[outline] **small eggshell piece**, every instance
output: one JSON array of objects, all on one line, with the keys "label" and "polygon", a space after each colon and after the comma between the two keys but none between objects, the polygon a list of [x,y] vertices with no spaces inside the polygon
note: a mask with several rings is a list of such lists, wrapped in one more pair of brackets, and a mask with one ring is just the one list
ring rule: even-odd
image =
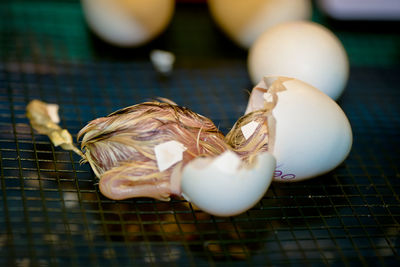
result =
[{"label": "small eggshell piece", "polygon": [[273,96],[269,93],[267,92],[263,94],[263,97],[266,102],[272,102],[273,100]]},{"label": "small eggshell piece", "polygon": [[[191,202],[204,211],[217,216],[233,216],[244,212],[252,207],[263,197],[271,183],[276,164],[275,158],[271,154],[266,152],[258,154],[251,166],[244,166],[243,162],[240,166],[235,166],[230,163],[234,157],[240,160],[238,156],[231,151],[227,151],[215,158],[197,158],[187,164],[183,170],[181,183],[182,195],[185,199]],[[220,164],[226,165],[223,168]]]},{"label": "small eggshell piece", "polygon": [[168,141],[155,146],[154,149],[157,162],[157,165],[159,169],[159,171],[163,171],[167,169],[176,163],[181,161],[183,158],[183,152],[187,149],[184,145],[177,141],[171,140],[173,141]]},{"label": "small eggshell piece", "polygon": [[161,50],[155,49],[150,52],[150,58],[152,63],[154,67],[159,73],[164,74],[168,74],[172,72],[173,66],[175,59],[175,55],[172,53],[168,51]]},{"label": "small eggshell piece", "polygon": [[259,123],[254,121],[252,121],[241,127],[241,129],[242,133],[246,140],[250,138],[252,136],[259,125]]}]

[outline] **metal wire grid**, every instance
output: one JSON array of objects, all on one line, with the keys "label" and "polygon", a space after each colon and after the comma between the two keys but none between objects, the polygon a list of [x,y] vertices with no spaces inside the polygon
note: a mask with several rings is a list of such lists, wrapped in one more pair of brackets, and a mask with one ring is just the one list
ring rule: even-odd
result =
[{"label": "metal wire grid", "polygon": [[[32,96],[26,78],[21,82],[13,81],[13,74],[3,68],[2,85],[2,103],[1,154],[3,217],[3,253],[20,262],[28,259],[41,264],[123,263],[128,262],[166,262],[179,264],[179,259],[183,262],[199,263],[197,258],[232,260],[249,260],[254,263],[267,261],[288,263],[303,262],[307,264],[322,263],[330,264],[338,260],[347,263],[359,262],[367,264],[370,256],[379,264],[395,262],[398,258],[399,210],[396,156],[388,148],[398,152],[398,142],[394,138],[399,126],[388,127],[393,130],[385,133],[386,146],[369,129],[365,130],[366,122],[372,123],[365,113],[365,103],[357,110],[352,101],[348,104],[352,109],[348,111],[350,119],[360,116],[353,125],[358,140],[349,159],[331,175],[309,182],[290,185],[274,184],[260,204],[244,215],[227,219],[215,218],[191,209],[187,203],[177,200],[167,203],[141,199],[137,200],[116,202],[102,198],[95,186],[95,180],[88,167],[79,165],[79,160],[69,153],[54,148],[45,137],[34,134],[28,125],[24,113],[25,105]],[[58,91],[65,87],[44,79],[36,85],[43,100],[47,96],[64,95],[56,100],[62,105],[61,115],[64,126],[75,133],[85,121],[80,102],[70,107],[72,100]],[[87,103],[84,109],[93,108],[88,97],[82,98],[81,90],[74,90],[75,98]],[[205,104],[218,115],[218,105],[200,102],[198,109],[202,110]],[[72,77],[81,81],[81,73],[87,72],[87,66],[81,66]],[[389,115],[395,107],[385,108],[384,101],[380,101],[382,115]],[[100,88],[100,100],[110,93],[104,87],[94,84],[92,88]],[[68,116],[66,110],[75,108],[78,115]],[[393,115],[381,123],[392,125]],[[108,101],[118,103],[124,99],[114,97]],[[91,71],[102,73],[102,66]],[[105,103],[102,107],[112,108],[110,104]],[[345,95],[343,106],[347,104]],[[372,117],[378,121],[381,117]],[[118,68],[110,71],[119,72]]]},{"label": "metal wire grid", "polygon": [[[26,122],[25,107],[30,99],[36,98],[60,104],[61,125],[75,134],[88,121],[125,106],[159,96],[167,97],[213,119],[225,132],[243,112],[247,98],[245,91],[233,95],[232,88],[250,88],[243,60],[214,59],[197,65],[181,60],[170,79],[159,79],[147,61],[141,60],[132,62],[98,59],[94,62],[87,59],[98,54],[82,55],[68,48],[67,56],[60,51],[60,37],[49,24],[50,35],[43,34],[50,50],[42,50],[43,54],[28,53],[22,48],[13,50],[12,44],[16,37],[2,28],[8,35],[2,38],[1,48],[11,53],[2,55],[0,70],[0,165],[1,169],[0,246],[0,264],[56,266],[149,264],[154,265],[276,265],[284,264],[299,265],[396,265],[399,261],[399,222],[400,218],[399,183],[399,115],[398,68],[353,68],[348,90],[340,103],[349,117],[354,131],[355,141],[351,156],[339,168],[324,177],[296,184],[274,184],[259,204],[245,214],[231,218],[217,218],[193,209],[187,202],[176,199],[167,203],[144,199],[121,201],[108,200],[99,194],[95,178],[87,165],[80,165],[76,156],[52,146],[46,137],[35,134]],[[88,37],[81,31],[76,46],[91,45]],[[22,40],[40,47],[37,36],[43,36],[36,33]],[[42,17],[49,13],[40,8]],[[79,13],[70,8],[71,15]],[[25,29],[32,30],[26,22]]]}]

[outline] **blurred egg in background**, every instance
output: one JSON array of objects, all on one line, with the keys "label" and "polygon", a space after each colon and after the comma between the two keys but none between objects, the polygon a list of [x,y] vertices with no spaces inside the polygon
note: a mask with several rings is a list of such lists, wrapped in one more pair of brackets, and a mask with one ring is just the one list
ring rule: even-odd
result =
[{"label": "blurred egg in background", "polygon": [[248,71],[253,83],[256,84],[266,75],[278,75],[296,78],[310,84],[323,92],[335,100],[339,98],[346,86],[349,75],[349,63],[347,54],[342,44],[332,31],[322,25],[312,22],[298,21],[296,22],[288,22],[277,25],[264,32],[257,40],[250,49],[248,57]]},{"label": "blurred egg in background", "polygon": [[246,49],[250,48],[254,41],[266,30],[270,27],[282,22],[300,20],[310,20],[312,12],[311,0],[248,0],[244,1],[240,0],[208,0],[207,2],[212,16],[218,26],[238,45]]},{"label": "blurred egg in background", "polygon": [[118,46],[125,47],[133,47],[142,45],[150,41],[163,32],[170,22],[174,12],[175,4],[175,0],[81,0],[82,5],[86,21],[88,25],[95,34],[108,43]]}]

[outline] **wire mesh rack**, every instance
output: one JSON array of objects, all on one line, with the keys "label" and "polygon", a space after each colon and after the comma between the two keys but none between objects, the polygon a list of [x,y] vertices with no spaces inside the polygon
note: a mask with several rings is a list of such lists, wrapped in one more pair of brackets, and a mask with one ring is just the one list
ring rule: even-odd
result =
[{"label": "wire mesh rack", "polygon": [[[81,165],[77,156],[53,146],[47,137],[38,134],[30,126],[25,114],[25,106],[33,98],[60,105],[61,126],[75,135],[87,122],[123,107],[159,97],[166,97],[212,119],[225,133],[244,111],[251,86],[246,69],[246,52],[234,46],[214,25],[204,4],[178,4],[173,21],[165,33],[148,45],[134,49],[118,49],[103,43],[86,28],[79,1],[31,1],[2,1],[0,5],[0,259],[0,266],[116,266],[140,264],[182,266],[214,266],[339,265],[392,266],[400,264],[400,160],[400,74],[400,38],[397,30],[374,31],[357,28],[350,31],[314,15],[315,20],[328,24],[342,40],[349,54],[352,67],[348,88],[339,103],[348,116],[354,130],[354,146],[347,160],[332,172],[309,181],[289,184],[273,184],[260,202],[244,214],[228,218],[211,216],[194,208],[187,202],[177,198],[164,202],[144,198],[116,201],[108,199],[99,193],[96,178],[88,165]],[[177,61],[171,77],[159,77],[148,60],[149,51],[155,48],[170,50],[176,54]]]}]

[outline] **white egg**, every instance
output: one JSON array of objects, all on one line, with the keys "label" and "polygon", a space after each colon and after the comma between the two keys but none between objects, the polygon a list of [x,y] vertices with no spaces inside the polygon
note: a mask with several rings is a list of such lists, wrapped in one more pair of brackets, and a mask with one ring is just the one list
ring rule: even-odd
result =
[{"label": "white egg", "polygon": [[171,0],[86,0],[81,0],[86,20],[90,28],[101,38],[105,41],[114,45],[125,47],[138,46],[150,41],[161,33],[168,25],[173,15],[175,2]]},{"label": "white egg", "polygon": [[339,39],[329,30],[321,25],[311,22],[306,22],[288,22],[272,27],[261,35],[250,49],[248,59],[248,69],[252,82],[256,85],[265,75],[278,75],[297,78],[314,86],[335,100],[341,95],[346,86],[349,74],[349,64],[347,55],[345,50]]},{"label": "white egg", "polygon": [[248,49],[259,36],[267,29],[272,26],[282,22],[300,20],[306,20],[310,19],[312,12],[311,0],[248,0],[244,1],[234,0],[208,0],[209,8],[212,16],[221,29],[235,42],[242,47]]},{"label": "white egg", "polygon": [[[285,77],[267,77],[252,90],[246,113],[262,108],[267,98],[275,101],[268,123],[269,138],[268,151],[275,156],[277,163],[274,180],[286,182],[298,181],[310,178],[329,172],[341,164],[348,155],[352,145],[352,133],[351,126],[345,114],[338,104],[325,94],[308,84],[299,80]],[[265,97],[269,95],[273,97]]]},{"label": "white egg", "polygon": [[249,166],[245,165],[236,154],[230,151],[227,151],[215,158],[197,158],[190,162],[184,167],[181,180],[181,188],[183,197],[204,211],[217,216],[233,216],[244,212],[254,206],[265,194],[272,180],[276,162],[273,156],[268,153],[260,153]]}]

